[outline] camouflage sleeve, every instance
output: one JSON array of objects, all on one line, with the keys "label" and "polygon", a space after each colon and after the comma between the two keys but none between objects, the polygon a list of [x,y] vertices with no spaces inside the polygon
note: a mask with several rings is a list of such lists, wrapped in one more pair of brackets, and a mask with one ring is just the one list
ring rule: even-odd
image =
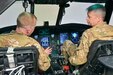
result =
[{"label": "camouflage sleeve", "polygon": [[2,47],[2,43],[0,39],[0,47]]},{"label": "camouflage sleeve", "polygon": [[5,40],[4,39],[0,34],[0,47],[5,47],[5,44],[8,42]]},{"label": "camouflage sleeve", "polygon": [[84,64],[87,60],[87,55],[89,51],[89,45],[87,32],[84,32],[81,38],[79,48],[78,46],[76,53],[75,51],[76,54],[69,57],[69,60],[72,65],[79,65]]},{"label": "camouflage sleeve", "polygon": [[63,44],[61,48],[61,52],[62,54],[65,58],[67,60],[69,56],[67,53],[68,50],[70,46],[70,44],[71,44],[73,43],[69,40],[66,40]]},{"label": "camouflage sleeve", "polygon": [[[50,67],[50,60],[48,54],[47,55],[44,51],[44,48],[36,41],[33,39],[32,40],[33,45],[37,47],[38,48],[39,56],[38,62],[38,66],[40,70],[45,71]],[[34,42],[33,43],[33,41],[34,41]]]},{"label": "camouflage sleeve", "polygon": [[50,66],[50,59],[48,55],[48,53],[47,55],[44,51],[44,48],[43,47],[39,45],[40,46],[37,46],[39,51],[39,55],[38,64],[40,69],[44,71],[46,71]]},{"label": "camouflage sleeve", "polygon": [[62,55],[64,55],[67,60],[69,56],[71,56],[75,55],[75,50],[76,52],[77,45],[73,43],[69,40],[66,40],[62,46],[62,50],[61,51]]}]

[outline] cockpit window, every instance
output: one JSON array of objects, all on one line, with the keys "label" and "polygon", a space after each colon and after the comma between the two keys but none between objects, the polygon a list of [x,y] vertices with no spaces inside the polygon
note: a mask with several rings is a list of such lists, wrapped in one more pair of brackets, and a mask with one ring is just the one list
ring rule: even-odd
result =
[{"label": "cockpit window", "polygon": [[33,13],[37,16],[38,20],[38,26],[41,26],[39,25],[43,26],[46,21],[47,23],[48,21],[49,25],[55,25],[56,23],[57,18],[59,10],[59,5],[45,4],[35,4],[35,13]]},{"label": "cockpit window", "polygon": [[[78,2],[70,2],[67,4],[71,5],[69,7],[65,8],[65,12],[63,17],[62,20],[61,24],[72,23],[86,24],[87,24],[86,20],[87,16],[87,9],[86,11],[87,7],[90,7],[88,6],[92,5],[96,3],[92,3]],[[101,4],[103,4],[102,2]]]},{"label": "cockpit window", "polygon": [[[61,23],[59,25],[70,23],[76,23],[83,24],[87,24],[86,20],[87,16],[87,13],[86,8],[93,4],[96,4],[94,3],[80,2],[70,2],[66,3],[69,4],[69,7],[66,7],[63,13],[64,14],[59,16],[62,16]],[[51,27],[52,24],[52,26],[56,25],[56,22],[57,20],[60,7],[58,4],[35,4],[35,9],[34,14],[37,16],[38,20],[38,24],[37,22],[38,26],[43,26],[45,22],[48,22]],[[102,4],[106,4],[104,3],[99,3]]]}]

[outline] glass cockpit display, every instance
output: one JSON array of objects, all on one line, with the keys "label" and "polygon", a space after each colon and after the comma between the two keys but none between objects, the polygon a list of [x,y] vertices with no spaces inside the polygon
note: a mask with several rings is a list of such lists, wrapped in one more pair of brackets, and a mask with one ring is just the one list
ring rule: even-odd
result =
[{"label": "glass cockpit display", "polygon": [[60,33],[60,44],[63,44],[65,40],[68,40],[68,33]]},{"label": "glass cockpit display", "polygon": [[79,44],[79,41],[80,37],[78,32],[73,32],[67,33],[68,32],[64,33],[54,34],[42,35],[44,36],[36,35],[34,37],[35,39],[40,42],[41,46],[43,46],[45,48],[50,47],[54,50],[59,50],[61,45],[67,40],[71,40],[74,44]]},{"label": "glass cockpit display", "polygon": [[59,37],[60,35],[60,44],[61,44],[65,43],[63,42],[67,40],[71,40],[71,41],[76,44],[79,42],[79,33],[77,32],[74,32],[70,33],[60,33]]},{"label": "glass cockpit display", "polygon": [[45,48],[47,48],[49,46],[50,40],[49,42],[49,37],[47,36],[43,37],[42,37],[40,41],[41,45]]},{"label": "glass cockpit display", "polygon": [[74,32],[70,34],[70,39],[73,43],[77,44],[79,40],[79,36],[78,32]]}]

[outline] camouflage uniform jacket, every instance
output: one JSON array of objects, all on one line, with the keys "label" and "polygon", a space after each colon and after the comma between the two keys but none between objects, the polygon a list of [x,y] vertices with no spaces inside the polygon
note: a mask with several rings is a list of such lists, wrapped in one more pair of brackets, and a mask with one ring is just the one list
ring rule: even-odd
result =
[{"label": "camouflage uniform jacket", "polygon": [[36,46],[38,48],[39,54],[38,65],[41,70],[46,71],[50,66],[50,61],[48,55],[44,52],[44,48],[35,40],[32,38],[27,36],[20,33],[16,33],[15,31],[10,32],[12,33],[5,34],[1,34],[0,37],[0,47],[21,47],[32,46]]},{"label": "camouflage uniform jacket", "polygon": [[[73,47],[71,47],[72,45],[68,48],[66,48],[70,50],[71,51],[67,51],[67,52],[69,56],[69,60],[72,65],[79,65],[83,64],[87,62],[87,55],[89,51],[89,48],[93,41],[96,40],[109,40],[113,39],[113,26],[109,25],[108,26],[105,22],[99,25],[97,25],[91,28],[86,30],[83,34],[81,38],[79,46],[77,48]],[[63,54],[65,55],[66,53],[66,49],[61,49],[63,50]],[[68,42],[67,45],[69,45]]]}]

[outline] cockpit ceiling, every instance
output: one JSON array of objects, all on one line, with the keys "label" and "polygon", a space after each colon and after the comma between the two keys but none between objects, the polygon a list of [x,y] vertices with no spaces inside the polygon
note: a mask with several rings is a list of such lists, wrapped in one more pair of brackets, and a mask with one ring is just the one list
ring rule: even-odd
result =
[{"label": "cockpit ceiling", "polygon": [[82,2],[86,2],[97,3],[104,3],[108,0],[74,0],[72,1]]},{"label": "cockpit ceiling", "polygon": [[[58,4],[65,3],[70,1],[71,2],[84,2],[97,3],[104,3],[109,0],[28,0],[29,2],[33,2],[33,1],[37,4]],[[18,1],[25,1],[23,0],[15,0]]]}]

